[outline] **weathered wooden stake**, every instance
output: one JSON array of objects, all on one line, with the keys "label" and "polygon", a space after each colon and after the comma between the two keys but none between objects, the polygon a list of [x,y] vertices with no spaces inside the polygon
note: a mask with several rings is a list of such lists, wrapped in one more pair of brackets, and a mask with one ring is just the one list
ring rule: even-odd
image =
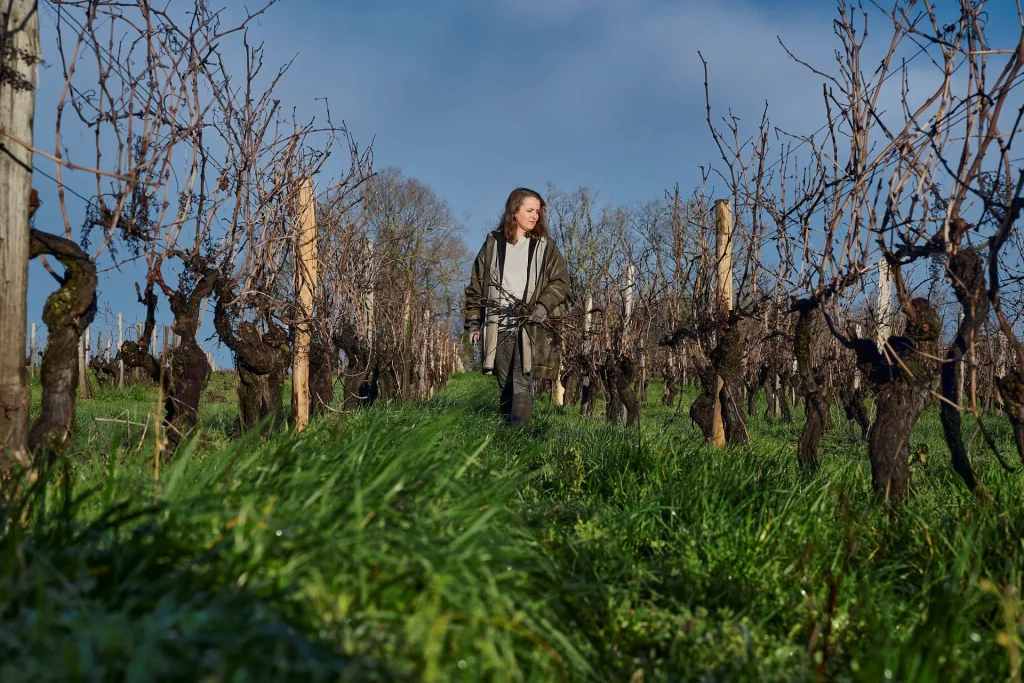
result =
[{"label": "weathered wooden stake", "polygon": [[589,351],[590,345],[590,335],[592,324],[593,297],[589,295],[586,301],[586,305],[583,328],[584,336],[584,349]]},{"label": "weathered wooden stake", "polygon": [[34,378],[36,373],[36,322],[31,323],[30,342],[30,359],[31,377]]},{"label": "weathered wooden stake", "polygon": [[[962,357],[959,370],[959,375],[957,378],[958,385],[957,402],[962,407],[963,403],[965,384],[965,380],[967,372],[964,366],[964,360]],[[958,312],[958,330],[963,321],[964,315],[962,310]]]},{"label": "weathered wooden stake", "polygon": [[420,345],[419,362],[420,369],[419,374],[418,399],[427,399],[429,374],[428,365],[428,349],[430,337],[430,312],[425,310],[423,313],[423,329],[420,336],[423,337]]},{"label": "weathered wooden stake", "polygon": [[[584,338],[583,343],[584,354],[588,353],[591,347],[590,336],[592,321],[593,297],[587,296],[583,327]],[[582,379],[582,386],[586,387],[590,387],[590,376],[588,372]]]},{"label": "weathered wooden stake", "polygon": [[888,339],[892,332],[891,272],[888,263],[884,257],[879,260],[878,267],[878,293],[876,309],[876,316],[877,342],[880,348],[884,350]]},{"label": "weathered wooden stake", "polygon": [[[118,312],[118,342],[117,349],[118,356],[120,356],[120,350],[124,342],[123,335],[123,321],[122,314]],[[119,359],[118,362],[118,389],[120,390],[124,388],[124,367],[123,360]]]},{"label": "weathered wooden stake", "polygon": [[[861,384],[860,372],[859,369],[855,369],[854,373],[853,384],[854,389],[859,389]],[[862,327],[860,323],[855,324],[855,333],[858,337],[862,337]]]},{"label": "weathered wooden stake", "polygon": [[86,341],[84,335],[79,340],[78,351],[79,358],[78,361],[78,371],[79,369],[78,386],[79,396],[83,398],[88,396],[88,385],[86,373]]},{"label": "weathered wooden stake", "polygon": [[401,387],[401,397],[407,399],[412,398],[411,371],[413,362],[412,353],[412,339],[413,325],[411,303],[412,289],[407,289],[405,295],[403,313],[402,362]]},{"label": "weathered wooden stake", "polygon": [[562,382],[563,376],[562,377],[561,366],[554,382],[554,402],[556,406],[564,406],[564,399],[565,389]]},{"label": "weathered wooden stake", "polygon": [[626,273],[626,288],[624,294],[624,314],[626,326],[632,319],[634,303],[635,269],[633,265],[628,265]]},{"label": "weathered wooden stake", "polygon": [[1007,361],[1007,351],[1008,343],[1005,335],[1000,329],[996,335],[996,342],[997,356],[996,369],[997,377],[1002,377],[1006,374],[1008,362]]},{"label": "weathered wooden stake", "polygon": [[0,473],[7,474],[10,459],[27,465],[30,399],[24,357],[27,322],[28,265],[30,256],[30,238],[29,225],[32,178],[33,121],[39,68],[40,42],[38,0],[4,0],[0,5],[0,128],[11,137],[0,135],[0,239],[0,384]]},{"label": "weathered wooden stake", "polygon": [[[624,313],[625,323],[623,333],[625,335],[632,321],[634,304],[635,274],[635,267],[631,264],[627,266],[626,275],[626,288],[624,300]],[[625,402],[620,402],[620,421],[624,423],[627,417],[627,410]]]},{"label": "weathered wooden stake", "polygon": [[781,414],[781,398],[780,394],[781,390],[781,380],[780,375],[776,372],[774,375],[774,410],[773,415],[778,416]]},{"label": "weathered wooden stake", "polygon": [[[1005,376],[1007,371],[1007,351],[1008,343],[1006,338],[1001,330],[997,330],[996,337],[996,355],[995,374],[996,378],[1001,378]],[[999,408],[1003,407],[1002,395],[1000,391],[993,391],[993,397],[994,405]]]},{"label": "weathered wooden stake", "polygon": [[[732,249],[731,241],[733,226],[733,218],[729,200],[721,199],[715,201],[716,247],[717,276],[716,281],[716,294],[718,310],[722,313],[729,313],[732,309],[733,292]],[[719,398],[724,383],[720,377],[716,377],[716,392],[711,443],[722,448],[726,442],[722,411]]]},{"label": "weathered wooden stake", "polygon": [[643,340],[641,339],[639,346],[640,364],[640,389],[639,396],[642,406],[645,399],[644,389],[647,385],[647,360]]},{"label": "weathered wooden stake", "polygon": [[458,351],[456,344],[453,341],[452,346],[452,352],[454,360],[454,367],[456,372],[464,372],[465,368],[461,355]]},{"label": "weathered wooden stake", "polygon": [[[792,382],[789,389],[790,397],[790,404],[795,407],[797,399],[796,388]],[[798,362],[794,359],[792,362],[792,377],[796,377],[798,370]]]},{"label": "weathered wooden stake", "polygon": [[309,359],[311,340],[311,326],[310,321],[313,311],[313,299],[318,275],[317,260],[317,231],[312,180],[304,177],[299,184],[299,219],[301,231],[298,237],[295,259],[296,265],[296,279],[295,286],[299,320],[296,324],[293,354],[292,415],[296,431],[302,431],[308,423],[310,410],[309,399]]},{"label": "weathered wooden stake", "polygon": [[[375,338],[374,308],[375,302],[375,284],[372,280],[369,284],[369,290],[366,292],[363,304],[363,333],[372,352]],[[367,240],[368,261],[373,264],[375,245],[372,240]]]}]

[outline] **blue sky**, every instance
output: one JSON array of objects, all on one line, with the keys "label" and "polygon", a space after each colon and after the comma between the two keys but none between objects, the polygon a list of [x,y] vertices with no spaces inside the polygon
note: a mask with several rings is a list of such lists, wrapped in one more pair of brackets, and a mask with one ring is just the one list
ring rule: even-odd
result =
[{"label": "blue sky", "polygon": [[[464,238],[474,251],[512,188],[523,185],[543,191],[549,181],[566,190],[585,184],[599,191],[604,200],[621,203],[655,199],[678,181],[686,193],[699,181],[698,166],[718,160],[705,122],[703,74],[698,49],[708,61],[712,102],[718,117],[731,108],[753,132],[767,100],[772,124],[793,132],[810,133],[824,123],[820,78],[792,61],[777,42],[779,37],[802,58],[833,71],[833,2],[715,0],[363,0],[356,2],[283,0],[251,29],[250,41],[264,41],[268,68],[296,58],[277,92],[283,103],[311,115],[320,111],[316,98],[328,97],[335,120],[344,118],[356,139],[364,146],[372,140],[377,167],[396,166],[431,185],[453,208],[466,227]],[[133,320],[142,314],[129,276],[107,275],[100,284],[100,306]],[[53,107],[60,82],[59,67],[42,71],[37,110],[37,140],[52,148]],[[996,20],[994,35],[1010,41],[1018,34],[1015,0],[988,3]],[[30,282],[29,317],[37,321],[53,282],[34,264]],[[60,231],[55,197],[37,216],[37,227]],[[43,10],[44,58],[55,57],[51,13]],[[54,183],[41,177],[35,181],[46,203]],[[882,39],[887,19],[876,14],[870,27]],[[916,71],[928,73],[924,63],[911,66],[911,85]],[[52,173],[52,163],[37,158],[37,166]],[[223,365],[229,358],[208,342]]]}]

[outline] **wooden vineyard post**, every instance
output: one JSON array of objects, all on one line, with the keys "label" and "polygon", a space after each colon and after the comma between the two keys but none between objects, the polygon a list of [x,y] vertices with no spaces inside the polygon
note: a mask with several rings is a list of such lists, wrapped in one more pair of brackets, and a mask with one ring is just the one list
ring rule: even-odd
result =
[{"label": "wooden vineyard post", "polygon": [[118,341],[117,345],[118,355],[118,389],[123,391],[124,385],[124,365],[123,361],[120,357],[120,350],[124,342],[123,335],[123,318],[121,313],[118,313]]},{"label": "wooden vineyard post", "polygon": [[[958,389],[957,396],[957,402],[958,406],[963,406],[965,385],[966,371],[964,365],[964,359],[961,358],[957,380]],[[963,321],[964,314],[962,310],[958,314],[958,330]]]},{"label": "wooden vineyard post", "polygon": [[403,308],[402,347],[402,368],[400,396],[404,399],[412,399],[412,391],[411,382],[413,358],[412,353],[413,323],[411,301],[412,292],[410,288],[406,288]]},{"label": "wooden vineyard post", "polygon": [[564,399],[565,389],[562,380],[561,366],[554,381],[553,394],[554,392],[554,401],[555,405],[560,407],[564,406]]},{"label": "wooden vineyard post", "polygon": [[[789,388],[790,404],[795,407],[797,399],[796,390],[795,384],[791,382]],[[792,375],[790,376],[796,377],[798,370],[798,362],[794,359],[792,362]]]},{"label": "wooden vineyard post", "polygon": [[39,10],[37,0],[5,0],[0,6],[0,74],[0,129],[23,143],[19,144],[4,136],[0,136],[3,150],[0,154],[0,292],[0,474],[7,475],[10,461],[25,462],[28,441],[30,400],[24,357],[27,320],[28,265],[30,254],[30,205],[32,190],[32,164],[33,126],[40,53]]},{"label": "wooden vineyard post", "polygon": [[892,306],[891,301],[891,278],[889,264],[884,257],[879,260],[878,267],[878,284],[876,317],[877,342],[880,349],[885,353],[887,341],[891,333]]},{"label": "wooden vineyard post", "polygon": [[161,364],[166,364],[170,356],[170,344],[171,328],[168,326],[164,326],[163,331],[162,349],[161,358]]},{"label": "wooden vineyard post", "polygon": [[86,375],[86,342],[84,334],[80,339],[78,350],[78,387],[79,397],[85,398],[88,394],[87,387],[88,387]]},{"label": "wooden vineyard post", "polygon": [[646,388],[648,385],[648,372],[646,359],[646,355],[643,338],[641,338],[638,348],[640,358],[639,367],[640,365],[639,382],[640,392],[639,392],[641,404],[642,406],[646,404]]},{"label": "wooden vineyard post", "polygon": [[586,303],[586,308],[584,314],[583,332],[584,336],[583,344],[584,352],[589,351],[590,345],[590,340],[589,336],[591,331],[592,319],[593,298],[588,296]]},{"label": "wooden vineyard post", "polygon": [[92,395],[91,388],[87,373],[91,352],[91,326],[87,326],[80,338],[79,349],[79,396],[86,399]]},{"label": "wooden vineyard post", "polygon": [[[732,275],[732,250],[731,239],[733,227],[733,218],[729,200],[720,199],[715,201],[716,249],[717,274],[716,281],[716,303],[720,314],[728,314],[732,309],[733,288]],[[726,442],[720,397],[723,386],[723,380],[716,376],[716,392],[713,418],[712,443],[722,448]]]},{"label": "wooden vineyard post", "polygon": [[[585,355],[589,353],[591,345],[590,341],[590,337],[592,322],[593,296],[588,296],[584,313],[583,332],[583,349]],[[592,390],[590,386],[590,375],[589,372],[582,377],[582,384],[588,391]],[[584,397],[584,403],[587,401]]]},{"label": "wooden vineyard post", "polygon": [[[624,318],[623,335],[624,339],[630,339],[630,330],[633,319],[635,281],[635,268],[631,263],[626,270],[626,290],[624,294]],[[624,402],[620,402],[620,421],[625,423],[627,418],[627,408]]]},{"label": "wooden vineyard post", "polygon": [[[861,384],[860,372],[857,368],[854,373],[853,382],[853,386],[855,390],[859,389]],[[855,324],[855,333],[859,339],[862,335],[862,327],[860,323]]]},{"label": "wooden vineyard post", "polygon": [[[1009,344],[1007,339],[1003,332],[997,328],[996,335],[996,357],[995,370],[997,378],[1001,378],[1006,376],[1008,364],[1008,356],[1007,352]],[[993,398],[994,404],[999,410],[1003,408],[1002,394],[998,390],[993,392]]]},{"label": "wooden vineyard post", "polygon": [[552,393],[555,405],[561,407],[565,405],[565,388],[563,384],[563,367],[561,355],[560,353],[558,365],[553,382]]},{"label": "wooden vineyard post", "polygon": [[30,344],[30,361],[31,377],[34,378],[36,373],[36,322],[31,323]]},{"label": "wooden vineyard post", "polygon": [[452,352],[454,360],[454,371],[460,373],[465,371],[465,367],[455,342],[452,342]]},{"label": "wooden vineyard post", "polygon": [[430,312],[425,310],[423,313],[423,327],[419,337],[421,337],[418,364],[419,365],[418,398],[421,400],[428,398],[428,348],[430,329]]},{"label": "wooden vineyard post", "polygon": [[[375,340],[375,332],[374,305],[375,303],[374,278],[371,278],[368,290],[365,294],[363,301],[363,333],[372,354]],[[368,260],[372,265],[374,257],[375,245],[372,240],[367,240],[367,246]]]},{"label": "wooden vineyard post", "polygon": [[635,269],[633,265],[628,265],[626,273],[626,290],[624,294],[624,311],[625,325],[628,327],[632,319],[634,303],[634,291]]},{"label": "wooden vineyard post", "polygon": [[300,180],[299,193],[299,220],[300,228],[295,256],[297,318],[294,341],[292,391],[292,416],[296,431],[302,431],[309,423],[309,360],[311,340],[311,327],[310,320],[313,310],[313,299],[317,278],[317,231],[312,182],[308,177]]}]

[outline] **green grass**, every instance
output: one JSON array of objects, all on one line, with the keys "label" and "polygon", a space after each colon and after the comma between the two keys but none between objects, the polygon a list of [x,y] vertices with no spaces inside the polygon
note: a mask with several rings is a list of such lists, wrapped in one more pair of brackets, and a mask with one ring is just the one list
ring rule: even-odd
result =
[{"label": "green grass", "polygon": [[[141,389],[82,401],[74,453],[35,494],[35,517],[27,530],[6,522],[0,532],[0,681],[91,680],[761,681],[844,680],[868,681],[1008,680],[1021,643],[1020,560],[1024,515],[1022,475],[1004,473],[976,446],[975,463],[994,496],[992,505],[976,503],[952,473],[935,411],[926,413],[912,439],[914,451],[927,448],[929,459],[915,464],[913,496],[894,512],[871,504],[869,464],[857,429],[840,418],[822,443],[822,468],[810,476],[795,465],[800,426],[750,419],[751,445],[717,451],[702,444],[684,409],[663,408],[655,386],[638,432],[540,403],[525,433],[501,426],[493,380],[462,374],[429,403],[382,406],[354,415],[329,415],[300,436],[285,434],[268,443],[229,440],[234,394],[226,375],[214,379],[223,401],[203,406],[206,436],[154,479],[152,451],[142,427],[156,399]],[[1009,453],[1008,424],[993,419],[991,428]],[[101,420],[127,414],[134,425]]]},{"label": "green grass", "polygon": [[[162,409],[158,404],[158,393],[155,385],[133,384],[120,391],[113,387],[98,387],[92,384],[93,397],[80,398],[77,405],[74,435],[68,451],[76,459],[88,459],[97,452],[108,453],[115,446],[143,450],[152,438],[154,425],[153,415],[162,415]],[[230,442],[235,432],[237,416],[237,402],[234,373],[218,372],[212,374],[203,395],[200,408],[203,430],[200,438],[202,448],[224,446]],[[32,400],[30,418],[34,420],[40,411],[41,389],[38,377],[30,381]],[[290,381],[286,385],[283,399],[287,406],[291,400]]]}]

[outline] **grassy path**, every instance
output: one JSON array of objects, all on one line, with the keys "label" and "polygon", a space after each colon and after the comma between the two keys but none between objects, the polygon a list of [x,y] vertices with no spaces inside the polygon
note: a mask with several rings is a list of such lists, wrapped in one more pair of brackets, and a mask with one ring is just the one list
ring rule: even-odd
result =
[{"label": "grassy path", "polygon": [[[51,486],[36,524],[26,533],[6,523],[0,531],[0,681],[218,680],[634,681],[1007,680],[1019,655],[1022,616],[1018,600],[1024,515],[1022,476],[1003,474],[984,453],[974,457],[996,500],[989,508],[975,503],[950,471],[936,415],[927,414],[911,442],[928,460],[915,466],[916,493],[895,515],[869,504],[869,467],[856,430],[841,420],[823,443],[823,468],[811,477],[796,468],[794,449],[800,426],[751,421],[752,445],[718,452],[701,445],[683,410],[663,408],[653,393],[639,433],[540,405],[531,428],[519,433],[499,425],[493,381],[463,374],[427,404],[383,407],[352,416],[326,418],[300,438],[284,436],[264,445],[219,437],[180,456],[155,485],[148,451],[117,448],[138,439],[142,427],[94,420],[146,405],[146,397],[107,396],[82,405],[87,434],[73,459],[73,476]],[[203,415],[209,426],[229,429],[230,401]],[[1001,443],[1010,444],[1007,425],[992,423]]]}]

